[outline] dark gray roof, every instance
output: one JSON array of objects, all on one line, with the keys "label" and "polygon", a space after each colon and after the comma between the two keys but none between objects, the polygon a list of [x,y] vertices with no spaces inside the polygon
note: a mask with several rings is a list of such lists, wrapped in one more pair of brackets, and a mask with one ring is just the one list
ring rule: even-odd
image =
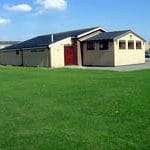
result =
[{"label": "dark gray roof", "polygon": [[101,33],[88,39],[88,42],[90,40],[94,40],[92,41],[97,40],[111,40],[117,37],[122,35],[123,34],[128,33],[126,32],[130,32],[130,30],[123,30],[125,31],[121,31],[107,32]]},{"label": "dark gray roof", "polygon": [[[28,48],[46,47],[48,47],[48,45],[52,44],[52,34],[47,34],[49,35],[44,35],[36,37],[20,43],[18,44],[13,45],[3,49],[1,50],[11,50],[15,49]],[[77,36],[90,31],[99,27],[92,27],[94,28],[90,28],[75,30],[66,32],[58,33],[54,33],[53,36],[53,43],[54,43],[61,40],[66,38],[68,37],[72,37],[76,38]]]},{"label": "dark gray roof", "polygon": [[132,33],[144,41],[146,41],[144,39],[132,31],[130,30],[123,30],[125,31],[120,31],[108,32],[104,32],[90,38],[85,41],[90,41],[105,40],[112,40],[117,38],[123,35],[125,35],[125,34],[130,32],[131,33]]}]

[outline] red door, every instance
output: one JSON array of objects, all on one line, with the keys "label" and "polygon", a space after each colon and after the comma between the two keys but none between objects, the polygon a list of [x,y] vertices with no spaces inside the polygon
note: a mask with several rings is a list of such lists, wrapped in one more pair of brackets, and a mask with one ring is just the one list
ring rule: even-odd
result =
[{"label": "red door", "polygon": [[74,50],[73,46],[65,46],[64,49],[65,65],[74,65],[75,63],[75,57]]}]

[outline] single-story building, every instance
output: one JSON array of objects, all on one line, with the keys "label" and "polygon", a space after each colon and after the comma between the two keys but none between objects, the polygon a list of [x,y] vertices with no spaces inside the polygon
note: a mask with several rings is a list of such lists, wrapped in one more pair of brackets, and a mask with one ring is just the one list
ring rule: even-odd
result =
[{"label": "single-story building", "polygon": [[83,59],[82,57],[83,65],[110,66],[116,66],[127,65],[136,64],[145,63],[145,40],[135,33],[130,30],[126,30],[124,31],[106,32],[99,34],[87,39],[82,42],[83,48],[82,53]]},{"label": "single-story building", "polygon": [[2,49],[15,44],[19,43],[19,41],[0,41],[0,49]]},{"label": "single-story building", "polygon": [[0,64],[5,65],[28,66],[53,67],[62,67],[70,65],[76,65],[80,66],[84,65],[97,66],[115,66],[135,64],[145,63],[145,54],[144,56],[145,48],[145,40],[141,37],[135,33],[130,30],[110,32],[108,32],[104,29],[100,27],[92,27],[94,28],[89,28],[65,32],[39,36],[12,46],[5,48],[0,51]]},{"label": "single-story building", "polygon": [[150,51],[150,42],[146,42],[145,45],[145,49],[146,51]]}]

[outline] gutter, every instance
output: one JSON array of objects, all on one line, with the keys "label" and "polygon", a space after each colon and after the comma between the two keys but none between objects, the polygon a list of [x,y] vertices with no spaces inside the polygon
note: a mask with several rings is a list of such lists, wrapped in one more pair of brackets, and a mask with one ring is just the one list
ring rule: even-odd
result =
[{"label": "gutter", "polygon": [[25,48],[20,48],[16,49],[18,48],[14,49],[10,49],[0,50],[0,51],[4,52],[11,51],[21,50],[19,49],[23,50],[27,50],[36,49],[49,48],[48,46],[44,46],[42,47],[37,47]]}]

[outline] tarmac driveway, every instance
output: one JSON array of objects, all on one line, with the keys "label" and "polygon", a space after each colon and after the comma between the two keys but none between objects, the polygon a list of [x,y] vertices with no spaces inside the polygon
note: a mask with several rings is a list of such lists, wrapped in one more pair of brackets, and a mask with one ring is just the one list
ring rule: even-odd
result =
[{"label": "tarmac driveway", "polygon": [[94,66],[91,67],[87,66],[89,67],[83,66],[84,67],[71,66],[68,68],[79,68],[84,69],[99,70],[104,70],[119,71],[130,71],[139,70],[146,69],[150,69],[150,58],[148,58],[147,60],[146,58],[146,63],[145,64],[131,65],[126,66],[112,67],[92,67]]}]

